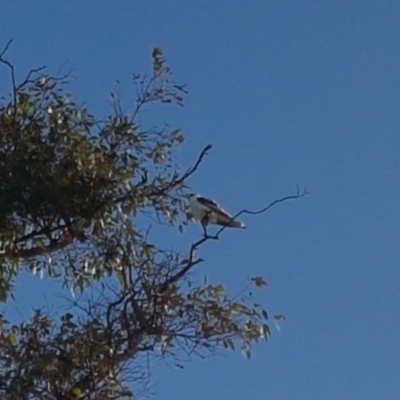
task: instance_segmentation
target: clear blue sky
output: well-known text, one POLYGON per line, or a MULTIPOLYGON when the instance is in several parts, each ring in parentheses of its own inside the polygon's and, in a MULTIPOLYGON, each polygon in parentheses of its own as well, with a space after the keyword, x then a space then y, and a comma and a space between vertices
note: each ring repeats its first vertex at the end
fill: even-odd
MULTIPOLYGON (((199 192, 214 197, 233 212, 245 207, 254 208, 294 192, 296 185, 310 189, 311 197, 280 205, 260 217, 246 217, 247 231, 227 231, 221 242, 208 244, 201 255, 208 260, 196 272, 199 279, 206 274, 212 282, 225 282, 232 292, 243 286, 248 277, 263 274, 270 283, 262 298, 271 313, 282 312, 288 318, 267 344, 258 345, 250 362, 239 353, 225 353, 221 356, 185 363, 182 371, 172 363, 156 366, 152 374, 152 392, 157 400, 189 399, 194 400, 298 400, 397 399, 400 392, 400 243, 400 155, 400 2, 379 0, 291 1, 278 0, 164 1, 55 2, 51 1, 30 2, 13 0, 3 3, 0 16, 1 47, 10 37, 15 39, 9 55, 21 73, 44 63, 52 72, 73 67, 75 79, 71 88, 98 113, 107 112, 109 94, 119 79, 124 97, 129 99, 131 73, 144 71, 149 65, 151 47, 161 46, 177 80, 188 84, 189 94, 184 109, 163 113, 162 117, 183 129, 188 141, 179 155, 186 166, 206 143, 213 143, 214 149, 190 184, 199 192)), ((27 290, 18 300, 31 303, 41 296, 39 283, 30 299, 27 290)), ((1 69, 0 86, 5 88, 6 71, 1 69)), ((195 237, 198 226, 189 227, 188 237, 195 237)))

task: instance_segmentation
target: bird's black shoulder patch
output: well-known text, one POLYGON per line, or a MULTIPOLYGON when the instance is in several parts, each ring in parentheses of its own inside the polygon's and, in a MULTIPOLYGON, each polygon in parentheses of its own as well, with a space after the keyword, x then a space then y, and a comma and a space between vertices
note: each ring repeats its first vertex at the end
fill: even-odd
POLYGON ((205 205, 205 206, 210 205, 217 207, 219 207, 218 203, 210 199, 203 197, 198 197, 197 200, 199 203, 205 205))

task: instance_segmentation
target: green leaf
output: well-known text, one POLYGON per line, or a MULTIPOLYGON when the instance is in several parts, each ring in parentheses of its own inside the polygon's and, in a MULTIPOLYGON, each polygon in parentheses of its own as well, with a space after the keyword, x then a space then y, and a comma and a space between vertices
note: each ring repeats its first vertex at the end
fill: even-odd
POLYGON ((271 334, 271 332, 269 326, 267 324, 263 324, 262 327, 265 339, 267 339, 271 334))
POLYGON ((12 345, 15 345, 17 341, 16 336, 15 334, 11 332, 7 336, 7 342, 12 345))
POLYGON ((144 247, 144 251, 147 257, 150 258, 154 255, 153 254, 155 246, 151 244, 146 244, 144 247))
POLYGON ((80 388, 78 387, 74 387, 72 391, 72 393, 75 399, 80 399, 82 392, 80 388))

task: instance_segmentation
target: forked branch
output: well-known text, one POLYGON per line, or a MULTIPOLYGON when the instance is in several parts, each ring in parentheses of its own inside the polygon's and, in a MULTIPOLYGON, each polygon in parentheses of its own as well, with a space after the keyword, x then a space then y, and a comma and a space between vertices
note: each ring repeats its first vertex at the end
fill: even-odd
POLYGON ((197 170, 203 159, 207 154, 210 149, 211 151, 212 145, 208 144, 202 151, 193 167, 190 168, 183 174, 178 178, 173 180, 170 182, 165 186, 157 189, 153 192, 152 191, 151 196, 155 196, 159 195, 164 194, 169 190, 173 188, 178 186, 191 176, 197 170))

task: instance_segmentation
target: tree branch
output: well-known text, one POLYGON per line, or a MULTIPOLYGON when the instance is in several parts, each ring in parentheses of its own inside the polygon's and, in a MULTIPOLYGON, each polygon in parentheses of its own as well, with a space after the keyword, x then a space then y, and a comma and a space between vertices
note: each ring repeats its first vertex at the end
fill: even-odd
MULTIPOLYGON (((179 271, 167 279, 162 285, 160 289, 161 292, 165 291, 168 286, 176 282, 189 272, 189 270, 199 263, 205 261, 202 259, 194 260, 194 254, 197 249, 204 243, 209 240, 218 240, 220 235, 228 226, 226 225, 219 229, 215 235, 208 235, 207 230, 204 231, 204 236, 190 247, 189 254, 187 261, 187 265, 179 271)), ((310 193, 305 188, 301 193, 297 187, 297 191, 295 195, 288 196, 275 200, 262 209, 255 211, 244 209, 242 210, 232 217, 232 220, 234 220, 238 217, 243 214, 258 215, 263 213, 267 211, 277 204, 290 200, 302 198, 310 193)))
POLYGON ((12 44, 13 40, 14 39, 10 39, 6 45, 3 50, 0 54, 0 59, 2 59, 4 55, 5 55, 8 50, 10 45, 12 44))
MULTIPOLYGON (((228 223, 234 220, 243 214, 256 215, 258 215, 266 212, 274 206, 280 203, 290 200, 298 199, 304 197, 309 194, 310 194, 307 189, 305 189, 301 192, 300 193, 299 188, 297 188, 296 193, 295 195, 286 196, 282 198, 275 200, 263 208, 259 210, 253 211, 245 209, 244 209, 240 211, 232 217, 232 218, 228 223)), ((218 239, 220 234, 229 226, 226 225, 219 229, 215 235, 210 238, 217 239, 218 239)))
POLYGON ((35 68, 30 70, 27 75, 23 82, 20 83, 16 88, 17 91, 27 84, 29 83, 33 83, 35 81, 31 80, 31 78, 32 75, 41 71, 45 69, 46 67, 44 66, 40 66, 42 67, 35 68))
POLYGON ((13 40, 14 39, 10 39, 3 50, 0 54, 0 63, 4 64, 5 65, 10 69, 12 85, 13 93, 13 97, 14 113, 16 113, 16 107, 17 101, 16 94, 17 90, 16 83, 14 66, 8 60, 4 59, 4 56, 8 50, 13 40))
POLYGON ((71 232, 67 232, 63 238, 55 242, 43 247, 36 247, 29 249, 19 249, 17 248, 11 249, 10 253, 5 255, 15 258, 25 258, 23 259, 39 256, 53 252, 61 249, 72 243, 75 237, 71 232))
POLYGON ((252 211, 245 209, 239 212, 235 218, 242 214, 244 214, 257 215, 265 212, 277 204, 288 200, 299 199, 311 193, 306 189, 304 189, 301 193, 297 187, 297 191, 295 195, 287 196, 283 198, 279 199, 276 200, 260 210, 256 211, 252 211))
POLYGON ((69 226, 67 225, 59 225, 47 230, 43 229, 39 230, 35 229, 30 233, 21 237, 17 238, 14 242, 14 244, 25 242, 30 239, 32 239, 38 236, 44 235, 45 234, 49 234, 57 231, 58 230, 63 230, 69 226))
MULTIPOLYGON (((197 170, 203 159, 207 154, 207 153, 213 146, 209 144, 203 149, 198 158, 194 166, 190 168, 181 176, 177 179, 173 180, 163 187, 159 188, 155 188, 155 190, 150 192, 147 196, 152 197, 162 195, 173 188, 180 184, 189 177, 197 170)), ((119 203, 123 202, 132 196, 132 192, 130 192, 116 199, 113 203, 119 203)), ((138 185, 142 185, 142 181, 141 183, 138 185)), ((145 178, 147 181, 147 176, 145 178)))
POLYGON ((167 191, 179 185, 180 184, 192 175, 198 168, 203 159, 207 154, 208 151, 211 150, 212 146, 211 144, 208 144, 202 151, 199 156, 194 166, 188 169, 181 177, 177 179, 172 181, 163 188, 161 188, 151 193, 150 196, 156 196, 162 194, 163 194, 167 191))

